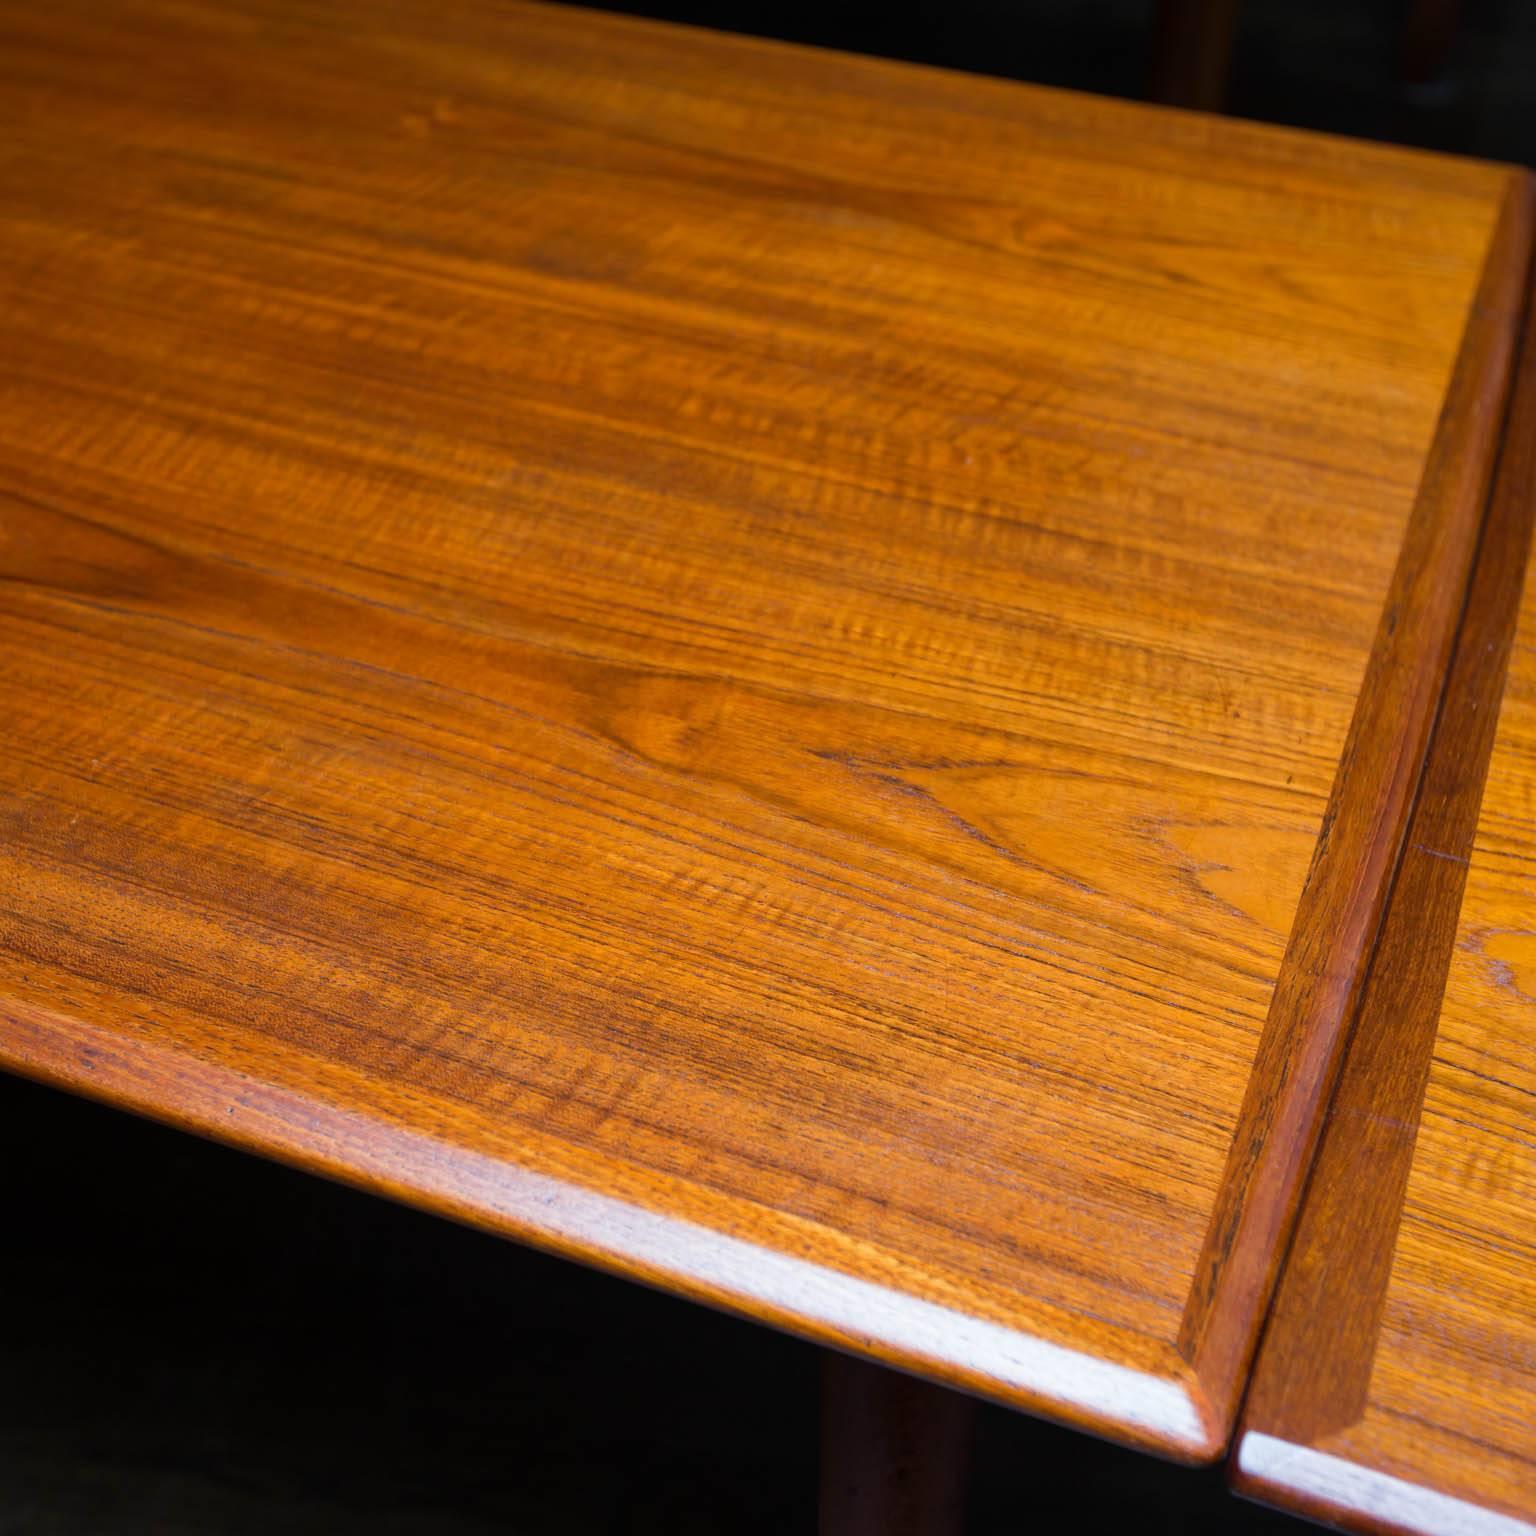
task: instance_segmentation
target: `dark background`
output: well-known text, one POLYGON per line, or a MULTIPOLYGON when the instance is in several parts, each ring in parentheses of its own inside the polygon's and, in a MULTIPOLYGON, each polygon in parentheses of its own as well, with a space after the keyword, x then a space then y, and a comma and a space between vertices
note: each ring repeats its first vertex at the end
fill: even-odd
MULTIPOLYGON (((1536 5, 1523 0, 1308 0, 1233 0, 1235 20, 1226 110, 1236 116, 1536 165, 1536 5), (1455 16, 1446 49, 1434 47, 1434 14, 1455 16)), ((606 9, 1130 98, 1149 99, 1164 8, 1157 0, 916 0, 878 5, 852 0, 603 0, 606 9)))
MULTIPOLYGON (((0 1413, 0 1536, 703 1536, 773 1536, 814 1530, 817 1351, 768 1332, 3 1076, 0 1080, 0 1197, 6 1337, 0 1413)), ((1404 59, 1406 5, 1392 0, 1239 0, 1227 102, 1237 115, 1529 163, 1536 162, 1536 5, 1509 0, 1466 3, 1451 46, 1404 59)), ((1146 97, 1158 52, 1156 0, 954 0, 904 9, 786 0, 651 0, 614 9, 1112 94, 1146 97)), ((1106 1529, 1143 1533, 1299 1532, 1302 1524, 1232 1500, 1215 1472, 1192 1473, 997 1409, 982 1414, 972 1536, 1106 1529)))

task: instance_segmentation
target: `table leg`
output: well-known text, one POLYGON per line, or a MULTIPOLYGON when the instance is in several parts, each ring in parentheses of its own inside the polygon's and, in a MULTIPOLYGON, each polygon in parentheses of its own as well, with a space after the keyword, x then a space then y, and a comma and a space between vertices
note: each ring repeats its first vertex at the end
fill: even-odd
POLYGON ((1226 101, 1238 0, 1159 0, 1152 64, 1151 99, 1164 104, 1215 112, 1222 111, 1226 101))
POLYGON ((956 1392, 865 1362, 827 1351, 822 1366, 820 1536, 959 1536, 963 1528, 975 1402, 956 1392))
POLYGON ((1457 38, 1462 7, 1459 0, 1410 0, 1400 40, 1399 71, 1402 82, 1409 87, 1429 87, 1444 79, 1457 38))

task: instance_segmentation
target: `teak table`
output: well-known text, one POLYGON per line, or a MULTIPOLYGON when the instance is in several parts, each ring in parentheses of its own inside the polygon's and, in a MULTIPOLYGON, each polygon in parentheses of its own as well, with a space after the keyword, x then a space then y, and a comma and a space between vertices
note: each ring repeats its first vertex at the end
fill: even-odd
POLYGON ((1536 1521, 1535 1075, 1536 651, 1528 632, 1493 739, 1530 522, 1536 387, 1517 365, 1532 246, 1532 181, 1512 170, 508 0, 56 0, 0 13, 0 1063, 20 1071, 786 1328, 864 1357, 1191 1462, 1227 1451, 1273 1299, 1233 1470, 1260 1497, 1386 1530, 1513 1531, 1536 1521))

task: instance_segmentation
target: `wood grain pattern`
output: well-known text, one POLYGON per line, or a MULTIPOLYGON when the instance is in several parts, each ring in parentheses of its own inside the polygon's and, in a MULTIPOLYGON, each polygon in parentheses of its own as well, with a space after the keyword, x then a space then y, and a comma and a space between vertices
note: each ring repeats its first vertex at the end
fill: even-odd
POLYGON ((1536 846, 1536 585, 1521 600, 1536 504, 1536 329, 1528 320, 1509 431, 1456 655, 1388 914, 1246 1405, 1233 1479, 1242 1490, 1357 1530, 1492 1533, 1536 1530, 1536 1074, 1531 1051, 1536 1001, 1520 970, 1533 945, 1530 914, 1536 846), (1517 612, 1522 630, 1510 663, 1517 612))
MULTIPOLYGON (((1420 479, 1477 472, 1476 408, 1437 421, 1510 174, 1499 169, 524 4, 65 0, 0 16, 0 714, 0 1060, 29 1073, 1175 1456, 1215 1456, 1231 1420, 1179 1347, 1253 1061, 1399 553, 1440 549, 1409 536, 1420 479)), ((1497 353, 1473 314, 1471 372, 1486 383, 1497 353)))
POLYGON ((1466 598, 1505 415, 1532 249, 1533 182, 1522 174, 1511 182, 1397 567, 1273 998, 1181 1327, 1180 1346, 1224 1419, 1234 1415, 1334 1085, 1395 872, 1399 865, 1466 598))

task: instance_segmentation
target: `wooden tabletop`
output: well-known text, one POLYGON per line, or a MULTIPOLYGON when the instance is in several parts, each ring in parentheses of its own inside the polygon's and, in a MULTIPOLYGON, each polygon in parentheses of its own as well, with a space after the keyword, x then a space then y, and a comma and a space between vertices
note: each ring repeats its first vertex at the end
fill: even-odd
POLYGON ((1528 322, 1512 414, 1468 607, 1391 903, 1244 1413, 1233 1478, 1244 1491, 1350 1529, 1444 1536, 1515 1536, 1536 1530, 1536 916, 1536 580, 1526 574, 1536 500, 1536 330, 1528 322))
MULTIPOLYGON (((1482 520, 1531 238, 1527 183, 1502 169, 564 10, 472 0, 64 0, 0 11, 0 887, 0 1061, 17 1069, 1005 1400, 1193 1460, 1222 1450, 1407 822, 1482 520)), ((1514 976, 1507 915, 1466 987, 1514 976)))

